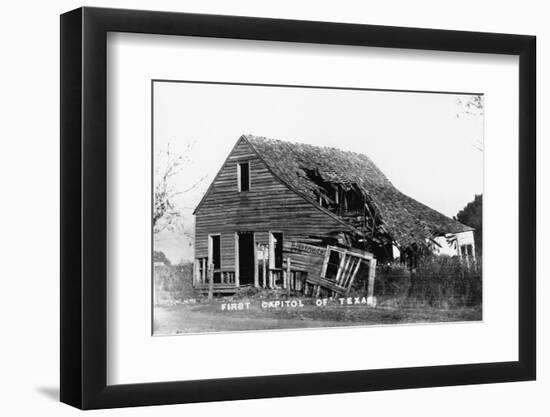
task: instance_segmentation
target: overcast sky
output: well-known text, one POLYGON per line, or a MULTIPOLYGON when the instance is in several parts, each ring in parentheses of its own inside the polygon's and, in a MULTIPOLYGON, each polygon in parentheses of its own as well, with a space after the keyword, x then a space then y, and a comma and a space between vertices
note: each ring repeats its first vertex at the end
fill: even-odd
MULTIPOLYGON (((463 104, 469 96, 450 94, 374 91, 332 90, 322 89, 154 82, 154 147, 155 153, 168 145, 174 153, 184 154, 189 160, 180 174, 173 178, 177 190, 186 190, 205 177, 196 188, 180 195, 176 201, 182 213, 186 232, 192 234, 194 226, 193 211, 240 135, 249 134, 322 146, 330 146, 366 154, 385 174, 396 187, 406 194, 451 217, 483 190, 483 154, 480 148, 483 138, 483 115, 467 115, 463 104)), ((173 263, 193 258, 192 241, 181 234, 162 233, 155 241, 155 249, 164 251, 173 263)))

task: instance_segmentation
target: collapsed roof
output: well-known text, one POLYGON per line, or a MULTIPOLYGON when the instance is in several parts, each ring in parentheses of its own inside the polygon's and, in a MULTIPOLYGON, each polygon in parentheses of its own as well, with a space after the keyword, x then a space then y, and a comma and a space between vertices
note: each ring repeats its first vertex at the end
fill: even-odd
MULTIPOLYGON (((367 156, 362 154, 328 147, 320 147, 307 144, 289 142, 250 135, 244 135, 240 138, 247 141, 275 175, 290 188, 312 202, 321 205, 320 198, 323 194, 323 183, 335 185, 345 190, 357 190, 363 197, 367 208, 377 219, 379 231, 388 236, 400 247, 421 246, 434 237, 474 230, 473 229, 434 210, 399 191, 367 156)), ((346 221, 346 217, 338 216, 346 221)))

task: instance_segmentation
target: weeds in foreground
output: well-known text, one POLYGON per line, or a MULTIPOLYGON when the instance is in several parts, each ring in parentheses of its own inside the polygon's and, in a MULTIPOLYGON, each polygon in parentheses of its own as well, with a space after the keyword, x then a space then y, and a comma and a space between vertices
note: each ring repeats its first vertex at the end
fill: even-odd
POLYGON ((482 304, 482 280, 481 259, 467 262, 458 257, 437 256, 423 258, 414 269, 410 270, 400 263, 392 263, 380 266, 377 270, 375 285, 375 291, 379 304, 396 307, 418 306, 422 305, 445 309, 476 306, 482 304))

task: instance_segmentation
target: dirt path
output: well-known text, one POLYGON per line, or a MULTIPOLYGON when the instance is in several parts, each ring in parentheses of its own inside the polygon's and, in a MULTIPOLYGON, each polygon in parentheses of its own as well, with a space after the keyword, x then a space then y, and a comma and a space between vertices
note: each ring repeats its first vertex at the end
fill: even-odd
POLYGON ((243 311, 222 311, 218 302, 193 305, 180 304, 168 307, 156 306, 154 310, 154 335, 207 332, 255 330, 284 329, 351 326, 381 324, 441 322, 481 320, 481 308, 471 308, 444 310, 429 308, 411 308, 407 309, 377 308, 362 306, 328 306, 320 308, 310 305, 296 309, 265 309, 255 306, 243 311))
POLYGON ((324 321, 304 320, 299 318, 287 319, 280 319, 273 317, 254 317, 238 315, 234 315, 229 317, 222 317, 218 314, 210 312, 191 311, 191 309, 155 307, 154 324, 155 334, 191 333, 204 332, 229 331, 256 330, 263 330, 287 328, 326 327, 342 326, 342 322, 332 321, 324 321))

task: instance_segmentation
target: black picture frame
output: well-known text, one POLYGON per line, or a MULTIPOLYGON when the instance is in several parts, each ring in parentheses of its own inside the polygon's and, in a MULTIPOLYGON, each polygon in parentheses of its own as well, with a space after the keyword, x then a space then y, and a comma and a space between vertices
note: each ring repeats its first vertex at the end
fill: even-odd
POLYGON ((536 38, 532 36, 272 19, 83 7, 61 15, 61 305, 61 401, 81 409, 89 409, 322 394, 532 380, 536 377, 536 119, 536 38), (519 57, 519 315, 519 361, 507 362, 265 376, 107 386, 107 367, 106 254, 107 232, 107 180, 106 41, 108 32, 121 32, 312 43, 515 55, 519 57))

